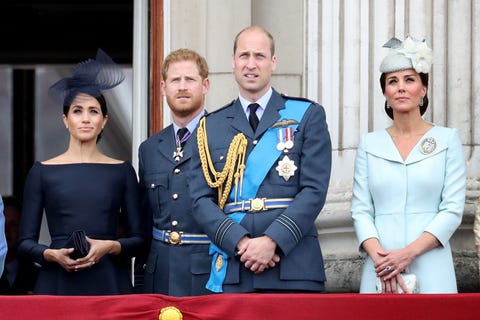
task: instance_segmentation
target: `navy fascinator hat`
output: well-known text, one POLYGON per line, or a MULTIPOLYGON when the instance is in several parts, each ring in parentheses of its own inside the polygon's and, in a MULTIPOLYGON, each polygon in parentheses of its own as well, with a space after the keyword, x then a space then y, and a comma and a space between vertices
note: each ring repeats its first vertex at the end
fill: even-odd
POLYGON ((74 67, 73 76, 62 79, 53 84, 49 89, 49 96, 56 101, 65 105, 70 105, 76 96, 80 93, 88 94, 94 97, 98 97, 102 95, 102 91, 110 89, 120 84, 126 78, 121 70, 109 56, 103 50, 98 49, 95 59, 89 59, 79 63, 74 67))

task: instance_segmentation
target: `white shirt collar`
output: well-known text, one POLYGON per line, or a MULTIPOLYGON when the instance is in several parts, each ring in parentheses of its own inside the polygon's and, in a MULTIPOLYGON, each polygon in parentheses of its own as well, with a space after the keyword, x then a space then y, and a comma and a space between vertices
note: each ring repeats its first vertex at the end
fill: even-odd
POLYGON ((239 99, 244 111, 247 116, 249 112, 249 110, 247 110, 248 106, 252 103, 257 103, 261 106, 257 109, 256 113, 259 118, 260 119, 271 97, 273 92, 271 86, 268 91, 261 97, 256 101, 250 101, 246 99, 239 94, 239 99))

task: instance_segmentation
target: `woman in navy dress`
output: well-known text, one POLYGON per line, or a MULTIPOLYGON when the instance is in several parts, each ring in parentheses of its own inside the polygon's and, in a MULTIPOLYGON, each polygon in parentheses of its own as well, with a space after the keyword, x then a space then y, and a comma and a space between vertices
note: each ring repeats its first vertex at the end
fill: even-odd
POLYGON ((131 258, 145 250, 146 234, 143 224, 146 218, 141 216, 139 200, 139 188, 136 173, 130 163, 111 158, 101 153, 97 147, 97 143, 108 120, 106 102, 101 90, 111 89, 125 79, 123 73, 103 51, 98 50, 96 60, 90 59, 77 65, 72 76, 59 81, 50 88, 50 94, 55 98, 59 98, 64 104, 63 121, 70 134, 68 149, 64 153, 43 162, 35 162, 28 175, 25 186, 23 213, 20 228, 20 238, 19 253, 28 257, 41 266, 34 291, 37 294, 70 295, 97 295, 134 293, 129 271, 131 258), (75 230, 84 230, 90 248, 86 256, 74 259, 70 256, 74 249, 65 244, 75 230), (38 243, 44 210, 52 243, 48 246, 38 243), (121 221, 125 222, 120 236, 121 221))

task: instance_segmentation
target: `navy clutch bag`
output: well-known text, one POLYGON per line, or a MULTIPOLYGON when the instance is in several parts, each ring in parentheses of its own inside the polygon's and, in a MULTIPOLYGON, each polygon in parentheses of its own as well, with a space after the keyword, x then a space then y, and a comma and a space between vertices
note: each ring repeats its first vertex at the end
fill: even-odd
POLYGON ((78 231, 74 231, 68 239, 64 247, 67 248, 74 248, 74 250, 70 255, 71 259, 76 259, 84 257, 89 253, 90 247, 87 241, 86 240, 86 235, 85 231, 81 230, 76 230, 78 231))

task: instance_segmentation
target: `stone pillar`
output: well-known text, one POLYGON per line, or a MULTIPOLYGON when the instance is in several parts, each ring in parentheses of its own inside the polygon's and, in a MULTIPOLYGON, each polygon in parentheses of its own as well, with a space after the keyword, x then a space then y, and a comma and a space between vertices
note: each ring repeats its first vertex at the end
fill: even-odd
POLYGON ((480 275, 480 206, 478 206, 475 215, 473 230, 474 232, 476 251, 478 261, 479 259, 478 267, 478 271, 480 275))

